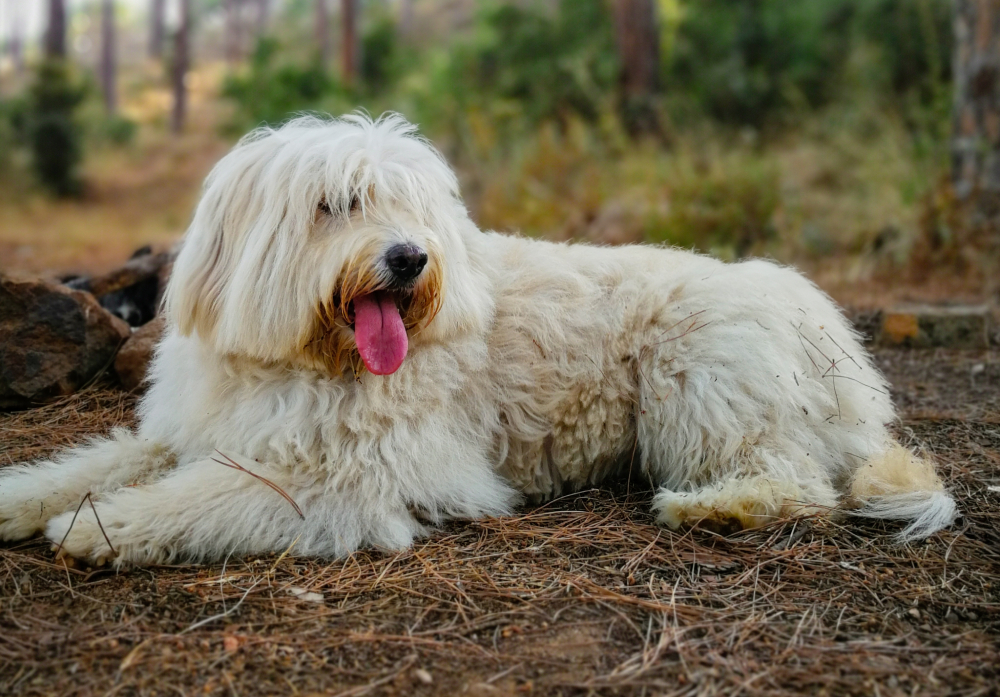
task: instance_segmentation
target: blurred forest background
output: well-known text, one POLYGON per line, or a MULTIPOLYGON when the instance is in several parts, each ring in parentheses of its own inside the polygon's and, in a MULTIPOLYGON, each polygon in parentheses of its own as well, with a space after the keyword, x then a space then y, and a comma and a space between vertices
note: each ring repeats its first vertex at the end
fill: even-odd
POLYGON ((0 270, 98 272, 117 265, 141 244, 168 244, 183 234, 205 173, 240 135, 260 124, 277 124, 298 112, 398 111, 416 123, 458 169, 467 204, 479 226, 553 238, 615 243, 643 241, 691 247, 729 260, 759 254, 800 265, 840 300, 865 305, 896 299, 983 298, 996 292, 1000 124, 1000 0, 0 0, 0 270))

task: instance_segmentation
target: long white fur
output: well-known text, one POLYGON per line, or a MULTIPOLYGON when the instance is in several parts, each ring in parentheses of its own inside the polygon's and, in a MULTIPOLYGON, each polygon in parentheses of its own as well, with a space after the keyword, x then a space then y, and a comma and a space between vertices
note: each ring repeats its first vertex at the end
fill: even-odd
POLYGON ((69 529, 73 511, 88 490, 121 564, 219 558, 231 552, 280 552, 297 539, 295 553, 338 557, 364 546, 403 548, 435 522, 509 513, 523 497, 547 498, 638 467, 661 489, 652 503, 662 523, 674 526, 711 522, 756 526, 779 516, 831 511, 850 493, 864 515, 912 521, 902 537, 926 536, 951 523, 955 505, 927 465, 895 444, 885 425, 895 418, 885 381, 831 299, 794 271, 762 260, 731 264, 673 249, 640 246, 612 248, 547 243, 477 230, 458 197, 456 178, 439 154, 397 115, 375 121, 351 115, 338 120, 304 119, 249 134, 212 171, 175 267, 166 298, 168 329, 156 352, 136 434, 121 432, 38 465, 7 468, 0 475, 0 537, 17 540, 41 530, 70 554, 95 561, 113 556, 89 506, 69 529), (423 247, 443 272, 443 304, 434 321, 410 334, 410 351, 398 372, 388 376, 332 374, 302 359, 318 305, 334 294, 345 267, 364 259, 376 274, 383 251, 402 241, 423 247), (253 477, 218 463, 223 454, 281 487, 303 509, 303 520, 282 497, 253 477), (873 485, 891 461, 893 487, 873 485), (348 201, 358 195, 364 215, 348 218, 348 201), (321 199, 334 210, 328 220, 316 218, 321 199))

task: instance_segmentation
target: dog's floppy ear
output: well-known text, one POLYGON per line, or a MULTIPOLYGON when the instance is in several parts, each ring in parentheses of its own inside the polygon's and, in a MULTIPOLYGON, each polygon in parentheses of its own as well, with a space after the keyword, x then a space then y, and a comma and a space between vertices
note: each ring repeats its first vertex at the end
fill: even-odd
POLYGON ((201 197, 175 263, 166 292, 164 302, 168 320, 185 336, 197 332, 202 339, 214 344, 238 259, 240 246, 249 222, 260 212, 260 196, 255 196, 255 186, 268 160, 254 150, 253 143, 265 140, 256 132, 246 137, 217 164, 206 180, 201 197))
POLYGON ((224 235, 222 215, 213 215, 208 201, 203 201, 196 212, 193 222, 187 233, 177 258, 165 293, 164 306, 168 318, 183 336, 196 332, 204 339, 209 341, 213 339, 228 280, 230 262, 224 235))

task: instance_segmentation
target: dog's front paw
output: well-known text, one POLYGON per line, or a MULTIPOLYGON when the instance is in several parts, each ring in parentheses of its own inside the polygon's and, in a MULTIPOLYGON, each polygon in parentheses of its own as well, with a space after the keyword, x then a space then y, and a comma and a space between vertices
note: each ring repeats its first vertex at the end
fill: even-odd
POLYGON ((30 507, 20 506, 16 507, 0 503, 0 541, 16 541, 26 539, 41 531, 47 520, 43 507, 40 501, 38 506, 30 507))
POLYGON ((54 509, 52 502, 42 495, 29 479, 17 475, 11 476, 0 477, 0 540, 11 541, 26 539, 43 530, 48 520, 54 515, 60 513, 62 509, 54 509))
POLYGON ((106 521, 99 524, 92 510, 85 505, 76 515, 72 510, 50 519, 45 529, 45 535, 53 544, 58 558, 69 557, 85 561, 93 565, 100 566, 119 557, 121 544, 119 527, 106 521))
POLYGON ((121 507, 113 500, 98 500, 93 507, 86 502, 78 512, 68 511, 51 519, 45 529, 45 535, 52 543, 58 557, 71 557, 97 566, 110 562, 120 565, 127 564, 153 564, 167 561, 173 557, 172 550, 149 529, 149 520, 132 510, 121 507))

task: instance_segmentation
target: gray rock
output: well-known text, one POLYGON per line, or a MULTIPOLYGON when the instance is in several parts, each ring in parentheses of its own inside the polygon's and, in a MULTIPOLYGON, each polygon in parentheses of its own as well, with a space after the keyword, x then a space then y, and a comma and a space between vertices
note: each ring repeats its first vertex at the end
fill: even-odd
POLYGON ((62 285, 40 280, 17 280, 0 275, 0 409, 23 408, 73 392, 110 366, 117 350, 129 335, 128 325, 104 309, 90 293, 68 289, 62 285))

